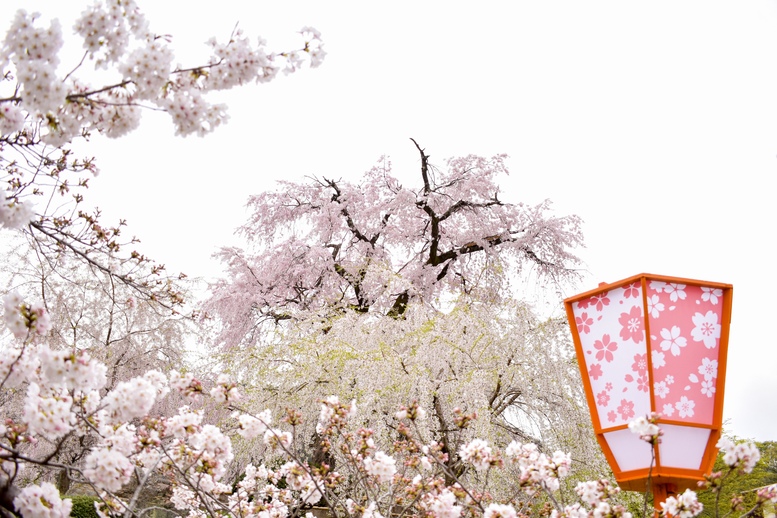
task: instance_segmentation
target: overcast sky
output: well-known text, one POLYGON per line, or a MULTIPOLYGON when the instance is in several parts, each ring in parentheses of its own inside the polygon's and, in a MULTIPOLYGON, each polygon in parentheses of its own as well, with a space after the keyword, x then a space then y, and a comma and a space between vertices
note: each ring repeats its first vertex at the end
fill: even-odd
MULTIPOLYGON (((244 221, 246 195, 273 188, 276 179, 301 179, 307 174, 355 180, 384 154, 389 156, 400 179, 407 185, 418 181, 419 157, 408 137, 414 137, 438 165, 452 155, 509 153, 512 175, 503 182, 503 200, 537 203, 549 197, 558 214, 578 213, 586 223, 585 280, 563 297, 642 272, 732 283, 735 289, 725 410, 728 430, 742 437, 777 441, 777 343, 770 323, 776 320, 770 291, 764 285, 775 264, 774 226, 777 222, 773 179, 777 161, 777 9, 776 1, 651 1, 599 0, 484 2, 272 2, 229 0, 208 3, 138 0, 156 33, 172 34, 179 61, 186 66, 204 63, 209 53, 203 42, 212 36, 226 40, 237 22, 247 35, 262 35, 273 49, 293 48, 297 29, 309 24, 322 32, 328 57, 322 66, 263 85, 254 85, 213 97, 229 104, 231 121, 208 138, 176 138, 165 115, 146 113, 140 130, 116 142, 94 137, 87 151, 97 157, 102 173, 91 188, 107 219, 127 218, 130 231, 143 239, 143 251, 174 270, 209 278, 220 270, 209 257, 219 246, 233 243, 232 230, 244 221)), ((67 31, 82 8, 77 1, 5 0, 1 20, 9 20, 15 6, 59 16, 67 31)), ((69 40, 71 56, 80 56, 74 39, 69 40)))

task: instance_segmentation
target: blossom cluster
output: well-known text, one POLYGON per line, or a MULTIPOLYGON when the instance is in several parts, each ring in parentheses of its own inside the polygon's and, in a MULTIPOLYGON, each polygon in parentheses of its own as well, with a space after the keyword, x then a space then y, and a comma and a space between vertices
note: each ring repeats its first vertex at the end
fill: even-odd
POLYGON ((134 0, 108 1, 97 2, 85 10, 76 21, 73 31, 82 38, 87 57, 99 68, 114 70, 120 78, 114 85, 90 86, 71 74, 63 77, 58 74, 59 53, 63 45, 62 27, 55 19, 47 27, 40 24, 41 15, 21 10, 17 12, 0 47, 0 69, 14 73, 5 75, 5 80, 16 79, 14 94, 0 101, 0 136, 13 142, 13 135, 26 129, 32 134, 39 125, 42 129, 41 142, 58 147, 94 129, 110 137, 122 136, 139 126, 141 106, 161 108, 171 114, 178 135, 207 134, 227 119, 224 105, 208 103, 202 95, 208 91, 221 90, 254 81, 265 82, 272 80, 280 69, 287 73, 295 71, 306 61, 313 67, 319 66, 325 56, 320 35, 314 28, 306 27, 300 31, 306 42, 301 50, 270 54, 261 38, 255 46, 237 30, 226 43, 209 42, 213 54, 204 66, 190 68, 175 66, 168 39, 151 32, 148 22, 134 0))
POLYGON ((568 475, 571 464, 570 454, 559 451, 554 452, 550 457, 540 451, 536 444, 530 443, 522 444, 514 440, 505 450, 506 457, 519 466, 521 475, 520 480, 521 486, 530 493, 534 491, 536 487, 541 487, 554 492, 559 489, 561 479, 568 475))
POLYGON ((4 318, 6 326, 8 327, 16 338, 24 338, 28 333, 40 335, 44 335, 50 330, 51 326, 50 317, 44 306, 40 302, 30 305, 25 303, 20 295, 17 291, 13 291, 4 296, 3 300, 4 304, 4 318))
MULTIPOLYGON (((6 192, 0 187, 0 228, 5 227, 5 228, 14 229, 20 228, 26 225, 33 219, 34 213, 32 204, 28 201, 19 201, 13 198, 8 198, 6 192)), ((0 103, 0 133, 2 133, 4 124, 3 105, 0 103)))
POLYGON ((731 439, 723 437, 718 441, 717 446, 724 454, 723 461, 730 468, 739 470, 745 473, 750 473, 753 469, 760 458, 760 452, 753 443, 743 442, 735 444, 731 439))
POLYGON ((692 518, 700 514, 703 510, 703 505, 697 499, 696 493, 690 489, 686 489, 686 491, 677 496, 669 496, 666 501, 661 503, 662 513, 662 517, 692 518))
POLYGON ((390 456, 381 451, 377 451, 372 458, 369 457, 364 460, 364 468, 368 474, 375 476, 380 483, 385 483, 391 481, 396 472, 396 460, 390 456))
POLYGON ((61 499, 57 487, 48 482, 44 482, 40 485, 35 485, 29 486, 21 490, 20 494, 15 498, 15 504, 19 510, 22 510, 24 516, 33 516, 43 518, 66 518, 70 516, 72 505, 72 500, 68 499, 61 499))
POLYGON ((659 414, 654 413, 648 416, 641 416, 629 422, 628 426, 631 432, 639 436, 641 440, 645 441, 652 445, 658 444, 663 433, 657 423, 660 418, 659 414))

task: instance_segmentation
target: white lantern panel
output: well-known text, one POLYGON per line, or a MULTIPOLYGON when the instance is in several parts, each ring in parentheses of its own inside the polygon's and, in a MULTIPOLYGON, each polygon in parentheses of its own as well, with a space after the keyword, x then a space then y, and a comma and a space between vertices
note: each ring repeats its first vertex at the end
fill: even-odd
POLYGON ((604 433, 603 435, 621 471, 630 471, 640 469, 646 469, 650 468, 652 456, 652 446, 628 429, 622 429, 616 431, 604 433))
POLYGON ((641 283, 635 282, 624 286, 612 288, 573 304, 573 313, 584 355, 585 366, 592 389, 600 427, 604 429, 626 424, 634 418, 651 412, 648 366, 648 352, 645 333, 644 308, 641 283))
POLYGON ((711 431, 710 429, 661 424, 663 432, 662 441, 659 446, 660 463, 662 467, 667 467, 693 469, 700 469, 701 464, 711 431))

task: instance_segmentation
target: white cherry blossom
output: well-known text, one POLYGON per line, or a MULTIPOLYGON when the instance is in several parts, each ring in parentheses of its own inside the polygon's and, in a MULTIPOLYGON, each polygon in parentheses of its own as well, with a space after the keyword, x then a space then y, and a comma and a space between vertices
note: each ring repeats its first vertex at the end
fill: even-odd
POLYGON ((721 326, 718 322, 718 316, 714 311, 709 311, 704 314, 700 313, 695 313, 692 319, 695 327, 691 332, 692 339, 697 342, 702 342, 707 349, 715 348, 721 332, 721 326))
POLYGON ((683 348, 687 345, 687 341, 685 337, 681 336, 681 329, 677 326, 674 326, 670 329, 665 328, 660 331, 663 340, 660 342, 660 346, 663 351, 670 351, 673 356, 679 356, 682 348, 683 348))
POLYGON ((39 485, 31 485, 22 489, 19 494, 14 500, 14 505, 21 515, 38 518, 66 518, 70 516, 72 505, 72 500, 68 499, 61 499, 58 489, 52 484, 48 482, 44 482, 39 485))

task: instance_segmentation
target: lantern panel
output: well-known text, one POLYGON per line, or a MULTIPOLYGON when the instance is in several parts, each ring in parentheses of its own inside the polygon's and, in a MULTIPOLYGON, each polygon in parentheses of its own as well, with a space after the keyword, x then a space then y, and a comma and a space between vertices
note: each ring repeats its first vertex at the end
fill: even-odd
POLYGON ((701 465, 710 435, 711 430, 704 428, 700 428, 662 424, 661 428, 663 432, 662 440, 659 446, 659 452, 660 462, 662 467, 684 468, 697 470, 702 468, 701 465))
POLYGON ((590 298, 574 303, 572 308, 584 356, 585 364, 592 389, 600 428, 609 428, 625 424, 639 415, 645 415, 651 412, 646 341, 645 337, 644 310, 641 283, 636 282, 601 292, 590 298))
POLYGON ((622 429, 604 433, 603 436, 622 472, 650 468, 652 457, 652 447, 629 429, 622 429))
POLYGON ((723 290, 719 289, 649 280, 647 284, 647 292, 653 385, 655 410, 665 418, 674 421, 711 425, 713 421, 723 306, 723 290))

